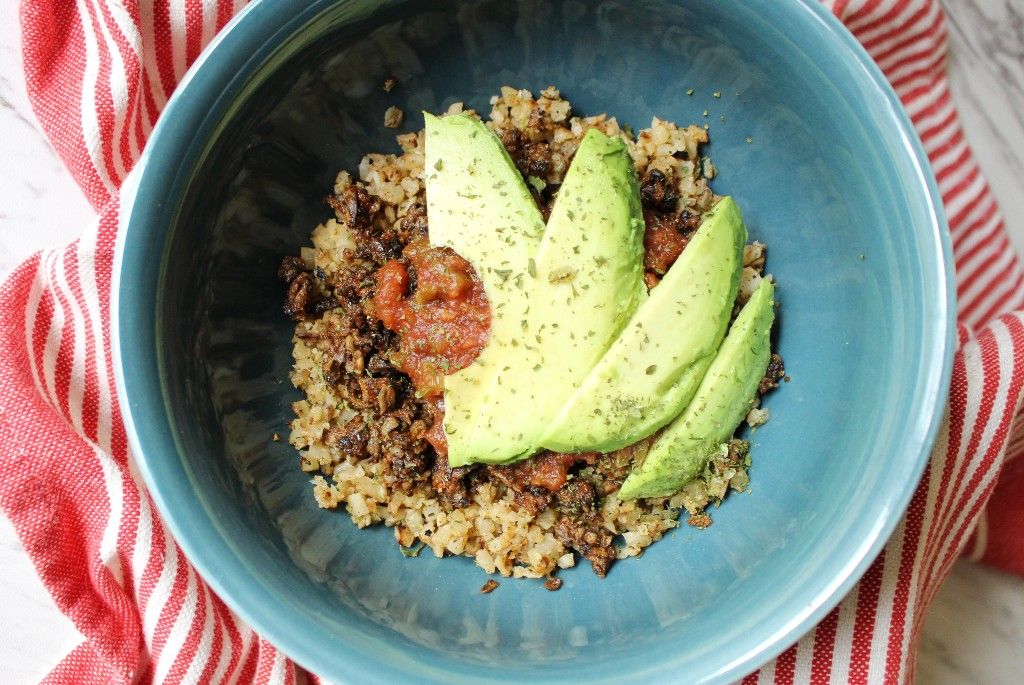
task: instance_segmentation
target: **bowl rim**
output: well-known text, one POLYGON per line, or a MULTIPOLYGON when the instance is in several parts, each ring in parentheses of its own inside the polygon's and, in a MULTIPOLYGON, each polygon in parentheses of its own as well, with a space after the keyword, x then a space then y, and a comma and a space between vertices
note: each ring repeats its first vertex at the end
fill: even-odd
MULTIPOLYGON (((243 578, 222 576, 215 571, 221 564, 205 543, 215 539, 211 531, 194 528, 194 513, 173 504, 177 492, 164 462, 179 455, 176 446, 150 441, 152 422, 162 422, 172 434, 165 412, 166 396, 139 395, 139 382, 126 372, 126 365, 156 367, 155 359, 145 362, 146 352, 132 341, 139 331, 121 325, 124 302, 143 303, 157 294, 130 287, 130 270, 143 268, 126 259, 126 247, 153 232, 139 218, 139 198, 158 192, 167 174, 177 173, 171 161, 186 155, 180 150, 161 159, 153 150, 175 146, 174 139, 183 133, 175 113, 198 87, 197 79, 220 52, 232 49, 238 26, 278 17, 286 3, 253 0, 226 24, 189 68, 167 102, 139 159, 121 187, 121 212, 116 240, 111 297, 112 348, 117 396, 132 456, 164 523, 194 568, 231 610, 295 662, 317 673, 341 676, 314 643, 277 626, 271 614, 256 603, 243 578), (158 165, 162 172, 146 174, 158 165)), ((936 279, 935 332, 931 346, 926 349, 933 362, 927 369, 920 405, 931 411, 916 418, 912 443, 918 447, 909 477, 895 486, 888 505, 877 518, 864 540, 858 541, 840 573, 826 583, 788 619, 727 664, 701 678, 700 682, 729 682, 742 677, 782 653, 834 609, 869 568, 900 522, 919 482, 937 436, 949 390, 956 343, 956 305, 951 238, 936 178, 923 146, 899 98, 880 69, 848 29, 817 0, 789 0, 795 11, 804 11, 839 43, 837 50, 844 50, 856 59, 864 80, 883 100, 907 152, 930 224, 916 228, 916 233, 939 248, 921 257, 922 274, 936 279)), ((368 655, 349 650, 346 655, 348 678, 381 676, 388 667, 368 655)), ((320 3, 311 3, 292 15, 279 31, 313 18, 320 3)), ((669 673, 673 663, 668 657, 655 666, 662 675, 669 673)))

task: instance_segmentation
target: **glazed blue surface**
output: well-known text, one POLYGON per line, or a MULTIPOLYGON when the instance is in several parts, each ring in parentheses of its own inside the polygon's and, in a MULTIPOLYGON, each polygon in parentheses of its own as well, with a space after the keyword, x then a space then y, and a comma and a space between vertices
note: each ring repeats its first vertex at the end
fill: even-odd
POLYGON ((415 2, 256 0, 201 58, 160 119, 123 201, 132 209, 119 247, 116 315, 119 389, 135 454, 159 508, 189 558, 230 606, 299 663, 336 682, 370 682, 727 681, 740 677, 789 645, 837 603, 872 561, 907 504, 932 443, 950 375, 953 305, 947 232, 925 156, 894 96, 850 35, 813 0, 670 0, 415 2), (793 381, 767 400, 773 419, 754 434, 751 492, 728 497, 706 532, 684 527, 598 580, 585 564, 562 573, 562 591, 547 593, 537 581, 506 581, 490 596, 477 591, 487 577, 468 559, 403 558, 388 528, 357 530, 344 513, 319 511, 292 447, 270 437, 286 430, 297 393, 288 382, 291 323, 279 312, 283 291, 274 274, 281 255, 294 253, 327 213, 322 202, 338 169, 354 169, 363 152, 398 149, 381 120, 392 103, 407 112, 402 132, 421 127, 420 110, 439 111, 456 99, 487 112, 487 97, 505 83, 536 90, 555 83, 580 113, 609 112, 638 130, 653 117, 710 124, 716 192, 737 197, 753 238, 769 243, 769 269, 779 280, 778 345, 793 381), (380 84, 392 74, 401 82, 390 94, 380 84))

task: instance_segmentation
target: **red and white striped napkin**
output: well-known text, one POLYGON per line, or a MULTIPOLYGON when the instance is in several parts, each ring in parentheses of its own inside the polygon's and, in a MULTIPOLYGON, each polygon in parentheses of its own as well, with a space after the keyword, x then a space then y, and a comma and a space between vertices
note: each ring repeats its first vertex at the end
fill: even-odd
MULTIPOLYGON (((198 576, 167 531, 133 470, 114 388, 110 343, 110 290, 120 186, 179 79, 203 47, 245 2, 234 0, 23 0, 21 15, 27 86, 34 110, 46 134, 99 214, 99 221, 67 248, 37 254, 12 274, 0 292, 0 500, 49 592, 86 638, 47 678, 56 683, 200 682, 293 683, 298 669, 230 612, 198 576)), ((916 645, 926 607, 961 552, 1024 575, 1024 458, 1024 430, 1011 434, 1024 378, 1024 274, 1009 242, 997 207, 964 138, 946 81, 947 30, 938 0, 830 0, 826 2, 874 57, 898 92, 922 138, 937 175, 952 231, 959 303, 959 343, 947 416, 928 468, 894 537, 848 597, 813 630, 776 660, 743 680, 750 683, 898 682, 912 680, 916 645)))

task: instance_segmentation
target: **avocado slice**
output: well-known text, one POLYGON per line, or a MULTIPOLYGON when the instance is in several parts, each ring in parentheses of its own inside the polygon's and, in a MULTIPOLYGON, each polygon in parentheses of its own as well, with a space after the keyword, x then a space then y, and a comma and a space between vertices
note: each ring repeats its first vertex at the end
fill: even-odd
MULTIPOLYGON (((509 463, 534 454, 540 434, 616 337, 646 294, 642 268, 644 226, 635 169, 624 142, 592 129, 585 135, 560 188, 543 236, 532 253, 529 240, 517 240, 518 262, 526 267, 509 273, 507 264, 493 264, 495 254, 507 259, 506 243, 499 243, 492 251, 480 247, 496 234, 480 228, 502 224, 481 206, 475 226, 459 227, 476 240, 467 250, 462 233, 454 233, 441 203, 447 202, 431 183, 462 183, 462 195, 482 195, 471 204, 480 203, 489 191, 481 189, 466 190, 466 178, 443 176, 450 163, 444 159, 437 179, 428 174, 428 211, 432 240, 442 240, 472 262, 480 274, 499 274, 491 297, 492 337, 475 364, 447 378, 445 390, 449 462, 453 467, 473 463, 509 463), (442 233, 435 239, 435 216, 441 217, 442 233), (495 355, 485 358, 494 341, 495 355), (483 359, 483 369, 474 370, 483 359)), ((461 137, 462 154, 476 160, 483 159, 474 138, 461 137)), ((437 121, 427 126, 427 170, 431 168, 437 121)), ((467 213, 465 202, 450 199, 451 207, 467 213)))
MULTIPOLYGON (((468 464, 475 455, 488 455, 495 445, 488 438, 500 423, 508 423, 508 415, 496 415, 490 407, 502 393, 495 393, 497 373, 515 359, 517 367, 531 368, 540 363, 539 350, 523 347, 524 332, 521 323, 528 314, 532 261, 545 229, 543 219, 519 172, 499 139, 479 121, 463 114, 437 118, 425 112, 425 175, 430 244, 452 248, 475 267, 491 304, 491 336, 476 360, 466 368, 445 377, 445 426, 451 466, 468 464)), ((529 386, 497 388, 514 396, 526 407, 537 388, 529 386)))
POLYGON ((752 406, 758 385, 764 374, 770 358, 770 331, 774 318, 773 284, 765 279, 741 310, 688 407, 655 441, 641 465, 632 472, 624 482, 618 495, 621 500, 671 495, 702 472, 710 455, 729 438, 752 406))
POLYGON ((536 259, 536 278, 533 283, 527 343, 539 345, 543 354, 542 368, 520 378, 518 385, 532 384, 542 390, 534 397, 529 419, 521 412, 520 421, 530 420, 533 442, 528 446, 535 452, 540 435, 627 324, 639 304, 648 298, 643 276, 643 247, 644 225, 635 166, 623 141, 592 128, 586 133, 559 190, 536 259))
POLYGON ((725 334, 738 286, 747 231, 736 203, 726 196, 711 210, 684 251, 646 301, 641 304, 625 328, 547 428, 539 441, 543 447, 560 452, 613 451, 648 436, 677 416, 689 402, 710 365, 725 334))

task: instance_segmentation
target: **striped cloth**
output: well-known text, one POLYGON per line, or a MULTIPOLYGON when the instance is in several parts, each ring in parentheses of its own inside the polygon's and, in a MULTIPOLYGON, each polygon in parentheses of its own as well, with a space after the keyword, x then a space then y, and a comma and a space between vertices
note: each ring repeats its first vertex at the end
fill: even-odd
MULTIPOLYGON (((300 675, 295 666, 230 612, 197 575, 163 525, 133 468, 114 388, 110 341, 111 274, 118 215, 118 188, 136 160, 170 93, 202 48, 243 4, 240 0, 23 0, 21 14, 27 86, 34 110, 48 137, 100 216, 75 245, 34 256, 9 277, 0 294, 0 503, 13 523, 49 592, 86 638, 47 678, 56 683, 198 682, 293 683, 300 675)), ((832 0, 826 3, 870 52, 900 94, 934 165, 950 222, 956 263, 960 327, 947 416, 928 468, 895 535, 853 591, 815 629, 744 683, 900 682, 913 679, 915 649, 925 611, 955 559, 967 548, 969 555, 1024 574, 1024 504, 1024 458, 1002 464, 1009 444, 1014 458, 1024 451, 1024 431, 1011 438, 1011 426, 1024 384, 1024 290, 1024 273, 1010 246, 997 207, 964 138, 945 78, 947 30, 938 0, 832 0)))

